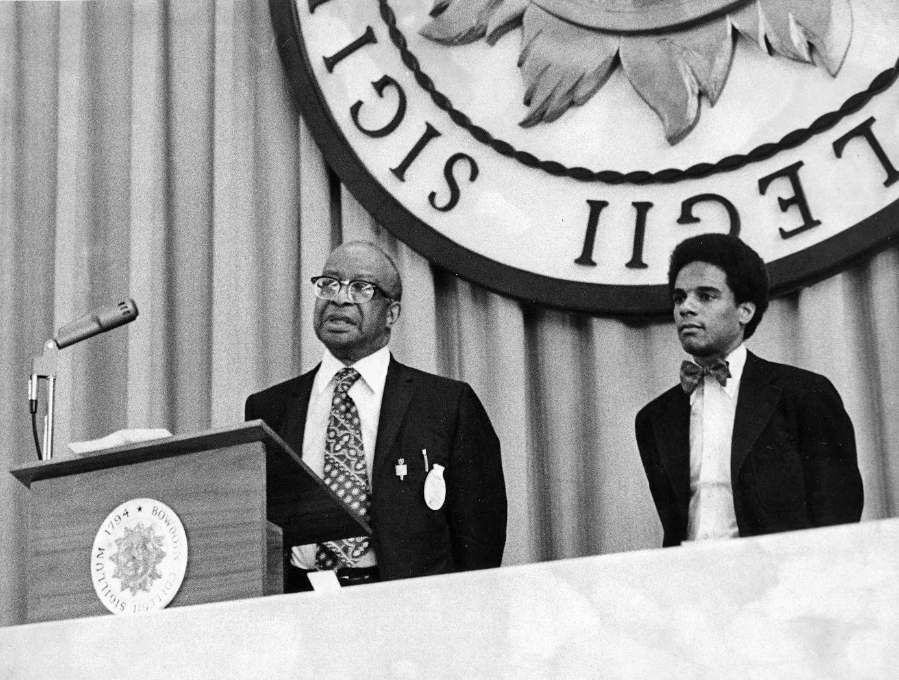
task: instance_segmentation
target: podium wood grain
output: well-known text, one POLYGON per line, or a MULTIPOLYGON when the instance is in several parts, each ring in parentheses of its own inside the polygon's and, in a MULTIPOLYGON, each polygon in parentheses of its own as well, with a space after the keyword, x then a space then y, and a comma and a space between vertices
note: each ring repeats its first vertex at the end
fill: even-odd
POLYGON ((283 592, 281 540, 290 545, 369 534, 371 529, 351 512, 265 424, 257 421, 239 426, 112 449, 91 456, 37 462, 10 471, 32 491, 29 498, 29 559, 28 621, 33 622, 102 614, 108 612, 94 591, 90 573, 90 552, 97 532, 110 512, 124 501, 148 497, 166 504, 181 518, 188 540, 188 565, 183 584, 169 607, 259 596, 283 592))
POLYGON ((176 606, 265 595, 267 560, 264 478, 264 457, 252 452, 262 444, 249 444, 226 450, 213 450, 182 457, 148 462, 46 480, 32 485, 34 495, 29 515, 30 559, 33 572, 47 577, 32 580, 29 586, 29 620, 39 621, 107 613, 92 585, 90 551, 95 535, 108 514, 120 503, 143 496, 164 502, 180 517, 188 538, 188 565, 184 581, 170 606, 176 606))

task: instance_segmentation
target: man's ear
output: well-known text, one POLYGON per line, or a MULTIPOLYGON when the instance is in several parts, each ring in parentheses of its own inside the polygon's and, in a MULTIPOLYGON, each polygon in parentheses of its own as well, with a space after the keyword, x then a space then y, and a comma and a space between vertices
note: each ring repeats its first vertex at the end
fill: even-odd
POLYGON ((388 307, 387 322, 387 327, 390 328, 397 321, 400 316, 401 310, 401 303, 397 301, 392 301, 388 307))
POLYGON ((753 318, 756 311, 756 307, 755 303, 748 301, 738 304, 739 316, 739 320, 742 326, 746 326, 753 318))

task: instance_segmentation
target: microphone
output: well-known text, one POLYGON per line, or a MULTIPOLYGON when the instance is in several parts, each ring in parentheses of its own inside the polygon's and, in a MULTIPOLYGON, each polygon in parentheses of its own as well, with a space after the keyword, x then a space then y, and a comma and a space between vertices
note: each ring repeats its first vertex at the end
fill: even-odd
POLYGON ((54 338, 45 342, 43 348, 43 353, 33 358, 31 375, 28 382, 28 399, 35 444, 39 460, 51 460, 53 452, 54 415, 54 400, 58 350, 135 320, 138 315, 138 309, 134 301, 130 298, 112 306, 105 307, 85 315, 79 319, 60 328, 54 338), (38 435, 36 422, 38 383, 42 379, 46 379, 48 384, 48 399, 47 412, 44 419, 44 450, 42 451, 38 435))
POLYGON ((105 307, 85 315, 79 319, 64 326, 58 330, 54 341, 59 349, 61 349, 119 326, 129 323, 137 318, 138 310, 134 301, 130 298, 112 306, 105 307))

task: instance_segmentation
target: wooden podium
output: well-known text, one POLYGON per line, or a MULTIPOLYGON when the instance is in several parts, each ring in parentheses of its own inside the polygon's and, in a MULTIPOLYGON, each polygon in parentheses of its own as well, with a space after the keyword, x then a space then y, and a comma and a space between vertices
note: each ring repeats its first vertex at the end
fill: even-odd
POLYGON ((187 536, 189 557, 184 580, 170 607, 283 593, 282 543, 296 545, 370 534, 370 530, 273 431, 260 420, 238 426, 115 448, 84 457, 68 457, 21 466, 10 471, 30 490, 28 501, 28 623, 108 613, 95 592, 90 573, 92 543, 106 516, 121 503, 136 498, 152 498, 169 506, 182 521, 187 536))

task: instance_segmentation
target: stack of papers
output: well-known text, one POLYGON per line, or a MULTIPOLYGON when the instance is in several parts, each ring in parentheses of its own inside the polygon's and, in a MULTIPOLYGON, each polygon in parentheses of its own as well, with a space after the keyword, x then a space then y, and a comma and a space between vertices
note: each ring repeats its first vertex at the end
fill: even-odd
POLYGON ((155 429, 123 429, 99 439, 69 443, 69 449, 76 455, 82 456, 90 453, 121 446, 173 436, 171 432, 163 428, 155 429))

